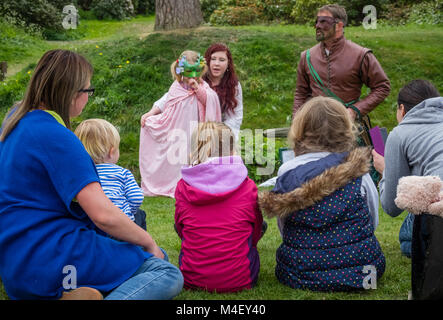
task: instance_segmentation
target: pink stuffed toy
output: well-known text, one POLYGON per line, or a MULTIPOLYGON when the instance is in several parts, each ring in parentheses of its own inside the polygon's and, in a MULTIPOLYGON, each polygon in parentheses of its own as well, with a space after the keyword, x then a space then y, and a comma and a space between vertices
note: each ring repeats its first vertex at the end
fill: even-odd
POLYGON ((427 213, 443 217, 443 192, 440 191, 442 187, 442 182, 438 176, 407 176, 399 179, 399 182, 397 188, 397 196, 394 201, 398 208, 406 210, 411 213, 418 215, 418 214, 427 213))

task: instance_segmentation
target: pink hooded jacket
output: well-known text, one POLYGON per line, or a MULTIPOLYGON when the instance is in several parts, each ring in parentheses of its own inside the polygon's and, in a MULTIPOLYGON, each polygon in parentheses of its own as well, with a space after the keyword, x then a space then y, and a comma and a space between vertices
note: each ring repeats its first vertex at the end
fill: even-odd
POLYGON ((182 172, 182 178, 178 183, 175 194, 176 201, 175 222, 182 244, 179 259, 179 266, 184 278, 184 288, 198 288, 220 292, 232 292, 252 288, 257 281, 260 265, 257 244, 260 238, 263 219, 257 203, 257 188, 255 184, 247 175, 247 170, 239 156, 215 158, 207 162, 191 167, 183 167, 182 172))

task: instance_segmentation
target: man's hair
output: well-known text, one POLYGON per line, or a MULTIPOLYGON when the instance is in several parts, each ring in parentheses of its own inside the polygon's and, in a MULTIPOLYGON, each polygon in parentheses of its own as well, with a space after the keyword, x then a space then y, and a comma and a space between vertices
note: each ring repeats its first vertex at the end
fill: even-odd
POLYGON ((95 164, 103 163, 112 148, 119 148, 120 136, 116 128, 109 122, 103 119, 89 119, 81 122, 74 132, 83 144, 87 152, 89 153, 95 164))
POLYGON ((326 11, 330 12, 334 18, 339 20, 343 22, 345 27, 347 24, 348 19, 347 14, 345 8, 337 4, 329 4, 321 7, 317 12, 326 11))
POLYGON ((292 146, 296 155, 300 155, 312 152, 344 152, 353 150, 356 146, 356 129, 351 119, 345 106, 337 100, 327 97, 318 96, 309 100, 298 110, 294 116, 291 127, 289 132, 288 139, 292 146))
POLYGON ((406 113, 412 109, 415 106, 427 99, 436 97, 440 97, 440 94, 436 87, 429 81, 420 79, 415 79, 417 80, 413 80, 406 85, 399 91, 397 101, 398 107, 403 103, 406 113))

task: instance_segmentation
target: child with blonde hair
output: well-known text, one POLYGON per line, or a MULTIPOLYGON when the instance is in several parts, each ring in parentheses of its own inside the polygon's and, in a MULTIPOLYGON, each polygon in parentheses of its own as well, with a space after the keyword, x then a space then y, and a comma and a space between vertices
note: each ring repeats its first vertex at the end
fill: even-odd
POLYGON ((315 291, 346 291, 369 288, 365 278, 376 271, 376 280, 381 277, 385 268, 385 259, 380 246, 374 234, 378 221, 378 195, 377 190, 368 172, 370 167, 370 150, 366 148, 357 148, 355 144, 355 131, 351 120, 345 107, 339 102, 331 98, 315 97, 304 104, 295 115, 288 135, 295 153, 295 158, 287 162, 279 169, 277 183, 272 191, 264 191, 259 196, 260 207, 270 217, 278 217, 279 226, 283 241, 276 253, 276 276, 280 282, 293 288, 308 289, 315 291))
POLYGON ((252 288, 257 282, 260 265, 257 244, 262 235, 263 218, 257 203, 257 187, 247 174, 247 170, 240 156, 235 154, 235 137, 230 128, 222 123, 207 122, 200 123, 192 136, 192 151, 189 158, 190 165, 182 168, 182 179, 178 182, 175 194, 176 201, 175 220, 176 230, 182 241, 179 259, 179 266, 184 278, 184 287, 191 289, 199 288, 210 291, 223 292, 232 292, 252 288))
POLYGON ((193 51, 184 51, 177 60, 172 63, 171 71, 174 81, 168 92, 165 104, 161 107, 155 106, 147 113, 142 116, 141 124, 139 158, 140 171, 142 180, 141 185, 145 196, 161 195, 173 197, 177 183, 180 178, 180 170, 182 165, 186 164, 186 160, 190 147, 190 135, 198 122, 211 121, 221 121, 220 101, 216 93, 202 78, 207 69, 204 57, 193 51))
POLYGON ((146 215, 144 211, 139 208, 144 199, 143 193, 136 181, 132 173, 127 169, 117 165, 120 153, 119 152, 120 136, 117 129, 110 123, 103 119, 89 119, 81 122, 76 129, 75 133, 81 141, 94 162, 98 173, 103 190, 110 200, 118 207, 133 221, 146 230, 146 215))

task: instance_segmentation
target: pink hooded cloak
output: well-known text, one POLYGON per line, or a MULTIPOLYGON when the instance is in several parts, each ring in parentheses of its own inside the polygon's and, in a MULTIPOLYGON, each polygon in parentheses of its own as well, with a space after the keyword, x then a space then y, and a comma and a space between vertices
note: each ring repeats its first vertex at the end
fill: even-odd
POLYGON ((139 162, 141 177, 141 186, 145 196, 156 196, 160 195, 174 197, 176 186, 181 177, 181 167, 187 163, 190 147, 190 138, 193 131, 197 126, 198 122, 211 121, 221 122, 221 112, 218 96, 204 80, 197 91, 185 90, 178 81, 174 81, 168 92, 168 97, 163 112, 146 119, 145 126, 141 128, 140 137, 139 162))

